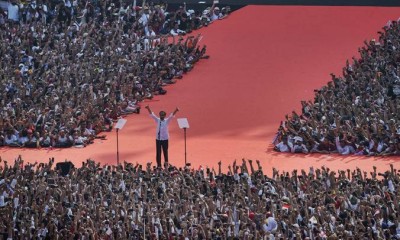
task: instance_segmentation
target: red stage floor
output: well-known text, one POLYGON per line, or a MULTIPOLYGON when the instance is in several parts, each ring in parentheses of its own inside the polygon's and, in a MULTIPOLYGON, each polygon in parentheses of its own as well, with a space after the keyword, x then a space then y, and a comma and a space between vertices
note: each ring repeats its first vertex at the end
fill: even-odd
MULTIPOLYGON (((234 159, 248 158, 260 160, 269 173, 273 166, 279 169, 307 168, 312 165, 317 166, 325 165, 333 168, 355 168, 372 169, 372 165, 378 165, 378 170, 388 168, 388 163, 393 163, 399 167, 399 158, 381 158, 343 157, 335 155, 292 155, 273 153, 270 143, 279 123, 287 113, 300 108, 300 100, 312 99, 314 89, 320 87, 330 80, 329 73, 333 72, 339 74, 347 59, 357 55, 357 50, 362 44, 364 40, 376 37, 376 32, 391 19, 397 19, 400 15, 400 8, 356 7, 308 7, 248 6, 232 14, 228 19, 217 22, 201 30, 204 37, 201 43, 206 44, 210 58, 199 63, 193 71, 173 86, 167 88, 168 92, 166 96, 158 97, 149 103, 154 111, 164 110, 171 111, 177 106, 181 109, 177 117, 187 117, 191 126, 187 133, 187 144, 188 160, 195 168, 199 165, 217 166, 217 162, 221 160, 225 169, 234 159)), ((127 116, 128 123, 120 132, 120 159, 135 163, 155 162, 155 124, 143 110, 140 115, 127 116)), ((41 150, 13 149, 1 149, 0 153, 3 159, 13 160, 19 153, 28 161, 46 161, 50 157, 55 157, 56 161, 71 160, 80 166, 80 162, 89 158, 105 163, 116 163, 116 132, 111 132, 105 141, 98 141, 85 149, 41 150)), ((170 155, 171 163, 178 165, 184 165, 184 149, 183 132, 174 121, 171 125, 170 155)))

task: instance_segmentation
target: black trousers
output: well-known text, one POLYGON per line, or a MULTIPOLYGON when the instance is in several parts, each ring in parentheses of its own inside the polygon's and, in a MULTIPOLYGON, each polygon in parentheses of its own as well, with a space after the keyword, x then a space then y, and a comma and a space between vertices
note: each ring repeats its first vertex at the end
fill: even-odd
POLYGON ((161 167, 161 151, 163 152, 164 158, 164 162, 167 163, 168 163, 168 140, 156 140, 156 155, 157 167, 161 167))

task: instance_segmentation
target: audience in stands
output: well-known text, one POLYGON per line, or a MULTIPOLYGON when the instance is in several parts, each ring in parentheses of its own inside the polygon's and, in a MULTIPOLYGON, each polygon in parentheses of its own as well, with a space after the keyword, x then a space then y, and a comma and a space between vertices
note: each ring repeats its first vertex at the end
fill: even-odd
POLYGON ((297 153, 331 153, 336 152, 343 155, 376 155, 380 156, 395 155, 400 155, 400 68, 399 64, 400 58, 400 21, 390 21, 379 34, 379 39, 365 42, 365 46, 359 49, 360 59, 353 58, 350 63, 348 60, 343 70, 343 77, 338 77, 332 74, 332 81, 322 88, 315 91, 315 98, 313 102, 301 101, 302 109, 301 115, 293 111, 281 124, 274 142, 276 151, 297 153))
POLYGON ((307 171, 280 172, 273 168, 273 177, 265 176, 258 160, 255 170, 251 159, 238 164, 234 161, 227 174, 221 173, 221 162, 217 173, 214 169, 204 168, 192 169, 188 166, 182 169, 171 166, 165 169, 152 168, 150 163, 144 167, 127 163, 117 166, 103 166, 90 160, 82 163, 82 167, 75 169, 70 162, 58 163, 54 169, 54 158, 46 164, 29 164, 18 158, 11 167, 5 162, 0 167, 0 233, 4 239, 333 239, 400 239, 398 186, 399 188, 399 172, 391 166, 389 171, 379 174, 375 168, 369 173, 358 170, 332 171, 328 168, 316 169, 311 168, 307 171))
POLYGON ((206 24, 209 20, 203 21, 201 17, 211 17, 211 14, 205 15, 189 10, 185 6, 174 12, 167 12, 167 4, 143 3, 141 8, 134 3, 125 3, 113 0, 99 1, 56 1, 38 0, 23 4, 13 0, 6 11, 0 12, 0 60, 0 146, 25 147, 56 147, 85 146, 97 138, 104 138, 98 133, 112 129, 113 121, 126 114, 141 112, 139 103, 158 94, 166 94, 165 85, 174 83, 193 67, 196 62, 206 57, 206 47, 199 44, 201 36, 189 36, 185 39, 181 36, 206 24))

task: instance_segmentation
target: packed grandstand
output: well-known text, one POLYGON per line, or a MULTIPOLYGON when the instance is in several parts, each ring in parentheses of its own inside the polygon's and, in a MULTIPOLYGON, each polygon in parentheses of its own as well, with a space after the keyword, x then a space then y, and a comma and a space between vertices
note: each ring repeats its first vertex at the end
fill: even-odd
POLYGON ((400 182, 398 170, 393 168, 385 172, 377 172, 375 166, 369 173, 359 169, 353 170, 333 171, 326 167, 289 172, 280 172, 274 168, 272 176, 266 176, 259 161, 244 160, 231 164, 227 173, 221 173, 221 161, 217 170, 208 168, 193 169, 189 167, 179 168, 173 166, 163 169, 153 168, 150 163, 145 166, 126 163, 117 166, 101 165, 91 160, 82 163, 82 167, 76 168, 69 162, 54 163, 54 159, 50 159, 48 163, 25 163, 21 157, 9 165, 5 160, 0 164, 0 188, 3 193, 0 197, 0 233, 4 239, 333 239, 398 239, 400 235, 400 226, 398 220, 399 205, 397 191, 400 182))
POLYGON ((274 143, 276 151, 296 153, 338 153, 344 155, 360 155, 377 156, 400 155, 400 69, 398 65, 399 61, 400 41, 399 21, 390 21, 379 33, 379 38, 366 41, 363 47, 359 48, 360 58, 354 58, 348 61, 343 69, 343 76, 339 77, 332 74, 332 81, 320 89, 315 90, 315 97, 313 101, 301 101, 302 108, 301 113, 292 112, 280 125, 274 143))
POLYGON ((114 122, 123 115, 140 112, 140 102, 159 94, 166 94, 165 85, 174 83, 193 68, 198 60, 208 58, 205 45, 200 46, 201 34, 186 35, 225 16, 231 11, 229 7, 220 8, 214 5, 202 11, 187 9, 185 4, 176 10, 169 10, 166 3, 156 5, 151 2, 137 6, 135 2, 125 4, 119 1, 90 1, 86 2, 70 1, 33 1, 26 4, 11 2, 6 11, 0 10, 0 38, 3 43, 0 48, 0 84, 1 99, 0 146, 37 148, 46 147, 83 147, 93 142, 95 138, 104 138, 101 132, 111 130, 114 122))

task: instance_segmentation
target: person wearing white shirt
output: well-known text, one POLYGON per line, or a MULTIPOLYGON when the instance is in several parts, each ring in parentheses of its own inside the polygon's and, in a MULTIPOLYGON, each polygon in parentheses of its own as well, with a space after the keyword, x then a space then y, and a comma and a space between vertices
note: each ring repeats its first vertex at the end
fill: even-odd
POLYGON ((339 154, 344 155, 354 154, 355 152, 355 151, 354 147, 348 144, 344 143, 344 141, 340 141, 339 138, 340 137, 336 137, 336 142, 337 152, 338 150, 339 154))
POLYGON ((139 24, 140 22, 143 26, 147 26, 150 18, 149 10, 148 7, 144 7, 143 13, 142 14, 139 20, 139 24))
POLYGON ((156 34, 152 28, 152 27, 148 25, 148 26, 145 27, 145 32, 146 38, 144 40, 144 47, 145 51, 146 51, 150 50, 153 44, 151 44, 155 41, 159 41, 160 40, 156 39, 155 40, 156 34))
POLYGON ((43 4, 39 5, 39 12, 41 13, 42 19, 42 23, 45 24, 47 23, 48 8, 46 4, 42 3, 43 4))
POLYGON ((178 28, 179 26, 180 25, 176 22, 174 25, 174 27, 175 28, 171 29, 170 34, 174 36, 181 35, 187 34, 186 33, 186 32, 178 28))
POLYGON ((307 154, 309 152, 305 144, 300 141, 295 141, 294 144, 290 144, 289 142, 289 146, 292 153, 303 153, 307 154))
POLYGON ((222 14, 220 13, 220 9, 217 7, 216 6, 213 10, 212 14, 211 15, 211 21, 214 21, 219 19, 222 18, 222 14))
POLYGON ((385 150, 387 146, 386 145, 383 140, 380 140, 378 143, 377 148, 377 152, 380 153, 385 150))
POLYGON ((17 22, 19 21, 19 7, 16 3, 12 2, 10 3, 9 4, 7 9, 8 11, 8 19, 17 22))
POLYGON ((164 158, 164 165, 167 166, 168 164, 168 143, 169 137, 168 126, 173 117, 174 117, 179 110, 178 108, 175 109, 173 113, 171 113, 166 119, 166 112, 164 111, 160 111, 159 116, 158 118, 151 110, 149 106, 147 104, 146 108, 148 111, 150 115, 155 121, 157 125, 156 134, 156 155, 157 167, 161 168, 161 151, 163 152, 164 158))
POLYGON ((267 219, 265 221, 265 225, 264 223, 263 228, 264 232, 268 233, 272 233, 276 232, 276 231, 278 227, 277 221, 275 219, 272 215, 272 214, 268 212, 267 215, 267 219))
POLYGON ((6 135, 4 141, 6 146, 18 146, 18 138, 12 131, 8 131, 6 135))
POLYGON ((281 142, 276 145, 274 149, 279 152, 289 152, 291 151, 289 145, 288 141, 285 137, 281 142))

